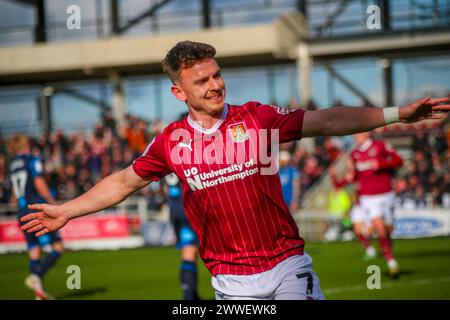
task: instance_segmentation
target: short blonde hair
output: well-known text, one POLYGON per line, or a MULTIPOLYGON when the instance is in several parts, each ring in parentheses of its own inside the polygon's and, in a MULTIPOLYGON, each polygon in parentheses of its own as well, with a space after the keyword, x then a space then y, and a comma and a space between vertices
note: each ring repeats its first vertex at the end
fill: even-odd
POLYGON ((15 155, 19 153, 28 149, 29 147, 29 139, 27 135, 20 133, 21 134, 16 134, 11 137, 10 138, 8 142, 8 152, 13 155, 15 155))

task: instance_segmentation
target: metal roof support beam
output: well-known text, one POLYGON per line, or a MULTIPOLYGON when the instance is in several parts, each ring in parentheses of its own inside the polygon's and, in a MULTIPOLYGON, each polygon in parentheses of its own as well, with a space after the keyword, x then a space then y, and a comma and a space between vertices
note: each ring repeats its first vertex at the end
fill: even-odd
POLYGON ((210 7, 210 0, 201 0, 202 2, 202 8, 203 24, 203 28, 207 29, 211 27, 210 7))
POLYGON ((308 17, 308 0, 297 0, 297 7, 299 12, 306 18, 308 17))
POLYGON ((381 12, 383 29, 384 30, 386 31, 391 29, 390 18, 390 0, 379 0, 381 8, 381 12))
MULTIPOLYGON (((312 66, 313 62, 311 57, 309 53, 309 49, 307 44, 303 42, 300 42, 297 48, 297 71, 298 81, 300 86, 301 104, 303 107, 307 107, 311 101, 311 78, 312 66)), ((315 138, 304 138, 299 141, 299 145, 303 148, 309 152, 313 152, 315 147, 315 138)))
POLYGON ((44 0, 15 0, 29 5, 33 5, 35 7, 36 13, 36 20, 37 22, 35 26, 34 33, 34 41, 37 42, 46 42, 47 38, 46 31, 46 22, 45 9, 44 0))
POLYGON ((14 1, 20 2, 31 5, 38 5, 36 4, 40 1, 38 0, 16 0, 14 1))
POLYGON ((366 105, 371 107, 375 107, 375 103, 374 105, 367 96, 358 88, 354 85, 347 79, 336 71, 332 66, 327 63, 323 62, 321 62, 321 63, 327 71, 337 79, 354 94, 359 97, 364 101, 366 105))
POLYGON ((122 34, 132 27, 140 22, 144 19, 150 17, 152 17, 156 12, 159 9, 165 5, 172 1, 173 0, 164 0, 158 3, 157 3, 151 7, 151 8, 132 19, 127 22, 124 26, 118 26, 118 34, 122 34))
POLYGON ((393 81, 392 64, 392 60, 384 58, 380 60, 380 64, 382 69, 383 78, 384 92, 384 102, 385 106, 393 106, 394 104, 394 98, 393 81))
POLYGON ((38 99, 38 108, 39 120, 42 132, 47 134, 51 133, 53 125, 52 124, 51 103, 53 92, 53 87, 43 87, 40 92, 38 99))
POLYGON ((349 37, 337 37, 325 39, 310 38, 308 41, 311 55, 316 59, 324 60, 360 57, 366 56, 397 55, 402 58, 406 55, 413 55, 437 52, 441 52, 445 54, 450 48, 450 27, 443 27, 441 28, 434 28, 422 29, 411 31, 394 31, 360 35, 349 37))
POLYGON ((309 53, 309 49, 307 44, 303 42, 298 45, 297 54, 297 72, 300 88, 299 88, 301 96, 301 104, 305 106, 309 104, 311 100, 311 86, 310 88, 311 81, 312 63, 312 59, 309 53))
POLYGON ((120 26, 119 7, 118 0, 110 0, 111 18, 111 34, 114 35, 119 35, 120 33, 120 26))
POLYGON ((37 3, 36 7, 37 13, 37 24, 35 28, 35 42, 46 42, 47 40, 46 27, 46 20, 45 11, 44 0, 39 0, 37 3))
MULTIPOLYGON (((383 75, 384 93, 384 102, 385 106, 393 106, 394 104, 393 76, 392 67, 392 60, 386 59, 386 58, 381 60, 382 71, 383 75)), ((390 0, 380 0, 383 31, 391 31, 390 14, 390 0)))
POLYGON ((112 110, 113 116, 118 126, 118 133, 122 134, 125 123, 125 118, 127 111, 126 105, 126 101, 124 87, 122 79, 119 73, 115 71, 111 71, 109 74, 109 78, 113 85, 113 89, 114 91, 112 101, 112 110))
POLYGON ((324 24, 316 28, 317 32, 315 36, 319 36, 323 34, 325 30, 329 28, 333 25, 335 21, 344 11, 352 0, 341 0, 338 6, 334 12, 326 18, 324 24))
POLYGON ((76 90, 75 90, 68 88, 61 88, 59 89, 55 89, 55 94, 57 93, 61 93, 66 94, 90 104, 99 108, 103 113, 107 111, 109 109, 111 109, 111 107, 107 102, 100 100, 94 98, 88 95, 86 95, 76 90))

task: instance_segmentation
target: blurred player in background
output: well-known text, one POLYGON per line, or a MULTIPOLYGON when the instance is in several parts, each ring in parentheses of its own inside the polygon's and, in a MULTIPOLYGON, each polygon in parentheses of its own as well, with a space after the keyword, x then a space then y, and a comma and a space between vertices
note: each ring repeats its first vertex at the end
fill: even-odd
POLYGON ((249 151, 257 144, 265 152, 272 150, 272 133, 278 136, 278 142, 282 143, 316 136, 345 135, 363 132, 394 122, 413 122, 425 119, 443 117, 437 112, 450 110, 449 98, 437 99, 424 98, 403 107, 381 108, 363 108, 337 107, 315 111, 289 110, 256 102, 248 102, 241 106, 225 104, 226 91, 220 68, 215 58, 216 50, 211 45, 184 40, 170 50, 163 62, 163 68, 172 81, 171 90, 175 97, 188 105, 189 116, 168 126, 149 145, 143 154, 129 167, 105 178, 84 194, 61 205, 33 204, 28 207, 37 211, 22 218, 26 224, 21 229, 41 235, 59 229, 72 219, 105 209, 120 202, 137 190, 174 172, 181 181, 183 189, 183 205, 187 216, 199 239, 200 256, 211 273, 217 299, 323 299, 318 277, 312 270, 312 259, 304 250, 304 240, 300 237, 298 227, 284 202, 278 170, 267 169, 260 156, 255 156, 249 151), (238 150, 243 150, 244 157, 238 158, 238 150), (252 131, 257 133, 257 138, 251 135, 252 131))
POLYGON ((354 180, 358 191, 359 205, 354 213, 353 219, 361 242, 366 249, 366 253, 369 254, 371 229, 367 232, 363 232, 364 223, 371 225, 377 234, 379 246, 388 266, 389 274, 394 277, 398 276, 399 272, 399 266, 393 255, 391 238, 391 234, 393 230, 394 216, 394 206, 395 194, 392 189, 392 179, 394 175, 394 170, 402 166, 403 161, 394 149, 389 145, 380 140, 373 140, 368 132, 363 132, 355 135, 356 148, 351 152, 351 171, 354 172, 354 180))
POLYGON ((341 189, 345 188, 348 190, 351 201, 351 207, 349 211, 353 232, 356 237, 365 251, 363 260, 367 261, 376 258, 377 254, 376 250, 371 244, 372 224, 369 215, 364 213, 360 205, 358 190, 355 184, 355 173, 353 169, 354 166, 351 157, 347 162, 347 169, 344 175, 339 179, 336 168, 333 166, 329 169, 329 173, 332 180, 333 185, 335 189, 341 189))
POLYGON ((170 220, 175 231, 177 241, 176 248, 180 250, 182 261, 180 267, 180 279, 183 296, 183 300, 200 300, 197 292, 198 282, 197 260, 198 246, 198 239, 187 217, 183 207, 182 196, 182 189, 179 178, 173 173, 165 177, 163 186, 165 193, 167 196, 167 203, 170 209, 170 220))
POLYGON ((329 236, 330 240, 337 239, 345 240, 353 237, 352 227, 353 227, 350 217, 350 212, 352 208, 356 203, 353 185, 350 181, 351 178, 348 171, 341 180, 337 178, 337 171, 333 163, 328 170, 332 183, 332 188, 330 191, 328 198, 328 212, 338 218, 338 225, 334 228, 330 228, 325 235, 325 240, 329 236))
POLYGON ((280 165, 279 172, 283 195, 283 198, 290 211, 292 214, 296 212, 298 208, 298 204, 300 193, 300 173, 298 169, 294 166, 290 165, 291 155, 288 151, 284 150, 280 152, 280 165))
MULTIPOLYGON (((43 164, 40 158, 32 155, 30 151, 29 138, 25 135, 19 134, 11 137, 8 144, 10 154, 14 155, 9 168, 9 178, 13 187, 13 195, 18 208, 18 218, 21 225, 20 218, 31 212, 27 207, 30 203, 44 203, 55 204, 55 201, 51 194, 43 177, 43 164)), ((25 282, 26 286, 33 290, 35 295, 36 299, 48 300, 50 297, 45 291, 43 287, 43 279, 45 275, 55 264, 63 252, 64 248, 60 237, 57 230, 38 237, 25 231, 29 260, 29 265, 30 275, 26 277, 25 282), (49 244, 51 245, 52 251, 41 261, 41 256, 42 248, 49 244)))

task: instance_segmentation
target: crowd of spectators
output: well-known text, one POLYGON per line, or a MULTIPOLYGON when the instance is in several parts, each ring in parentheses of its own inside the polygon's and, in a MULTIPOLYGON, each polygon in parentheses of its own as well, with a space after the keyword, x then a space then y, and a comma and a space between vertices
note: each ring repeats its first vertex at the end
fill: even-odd
MULTIPOLYGON (((101 123, 97 124, 90 134, 81 133, 65 134, 60 130, 56 130, 50 134, 43 134, 38 137, 31 138, 31 154, 41 157, 45 164, 45 177, 51 191, 55 198, 61 201, 71 199, 90 189, 96 182, 105 177, 124 168, 143 152, 147 144, 153 137, 161 132, 161 121, 157 120, 150 123, 133 116, 127 116, 122 134, 117 132, 116 124, 110 115, 106 115, 101 123)), ((8 203, 11 193, 11 186, 7 179, 7 163, 10 157, 6 151, 6 141, 0 141, 0 203, 8 203)))
MULTIPOLYGON (((159 120, 149 122, 134 116, 127 116, 123 131, 119 133, 111 114, 106 113, 101 123, 97 124, 91 134, 77 133, 64 135, 61 130, 57 130, 48 135, 43 135, 32 139, 32 153, 43 158, 45 163, 45 175, 52 192, 57 199, 63 201, 73 198, 88 190, 100 179, 127 166, 142 153, 152 138, 163 130, 163 123, 159 120)), ((439 128, 429 132, 420 131, 416 134, 412 148, 414 155, 398 173, 393 186, 398 196, 398 206, 412 208, 450 206, 450 153, 444 131, 439 128)), ((313 150, 303 147, 301 143, 295 142, 282 145, 282 149, 287 150, 291 153, 291 164, 300 170, 300 203, 307 190, 319 179, 329 166, 343 151, 342 141, 336 138, 317 138, 313 150)), ((7 203, 11 192, 6 176, 8 157, 4 142, 0 141, 0 203, 7 203)), ((164 202, 157 185, 153 184, 140 192, 149 197, 149 206, 157 210, 164 202)))
POLYGON ((315 146, 311 149, 303 146, 297 142, 286 143, 281 146, 281 150, 287 150, 292 154, 290 165, 296 167, 300 173, 300 192, 299 203, 310 187, 316 183, 324 173, 332 162, 343 152, 343 147, 341 141, 335 138, 326 137, 328 138, 320 138, 316 139, 315 146))
POLYGON ((412 147, 413 157, 405 163, 403 169, 399 171, 393 183, 394 189, 397 195, 397 206, 405 208, 420 208, 439 207, 450 208, 450 150, 448 147, 448 141, 443 128, 436 128, 429 132, 423 131, 419 131, 416 133, 412 147))

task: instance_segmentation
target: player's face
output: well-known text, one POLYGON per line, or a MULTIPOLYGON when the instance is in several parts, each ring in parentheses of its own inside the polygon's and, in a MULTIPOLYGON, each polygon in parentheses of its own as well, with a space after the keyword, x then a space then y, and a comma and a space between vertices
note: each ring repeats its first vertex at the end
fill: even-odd
POLYGON ((280 162, 279 160, 280 167, 287 167, 287 166, 289 162, 289 161, 284 159, 280 159, 280 162))
POLYGON ((363 144, 364 142, 370 138, 370 133, 368 132, 364 132, 356 134, 355 133, 354 137, 356 144, 359 145, 363 144))
POLYGON ((172 86, 172 91, 177 98, 187 103, 189 107, 195 110, 196 112, 213 116, 218 114, 220 115, 224 107, 224 101, 226 93, 224 81, 221 75, 221 71, 217 63, 214 59, 206 59, 195 63, 191 68, 186 68, 181 70, 178 81, 172 86))

